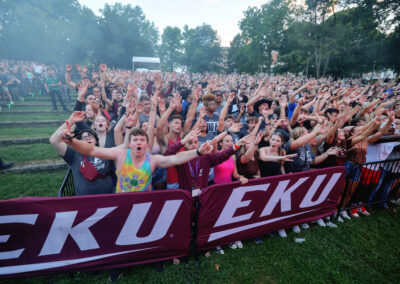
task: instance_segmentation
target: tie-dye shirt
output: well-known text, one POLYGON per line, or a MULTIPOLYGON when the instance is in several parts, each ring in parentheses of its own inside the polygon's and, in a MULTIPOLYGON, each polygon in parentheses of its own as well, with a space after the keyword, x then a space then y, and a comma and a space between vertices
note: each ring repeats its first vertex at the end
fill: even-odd
POLYGON ((118 179, 116 187, 116 193, 132 192, 145 191, 152 191, 152 173, 150 163, 150 154, 146 152, 146 159, 141 167, 142 168, 137 169, 133 164, 130 153, 132 151, 128 149, 126 158, 119 172, 117 170, 116 172, 118 179))

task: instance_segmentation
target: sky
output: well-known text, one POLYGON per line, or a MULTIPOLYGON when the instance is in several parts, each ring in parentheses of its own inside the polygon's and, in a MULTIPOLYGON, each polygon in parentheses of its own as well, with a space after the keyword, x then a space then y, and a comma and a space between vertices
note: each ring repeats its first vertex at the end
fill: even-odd
POLYGON ((249 7, 260 6, 269 0, 167 0, 169 1, 158 0, 78 0, 81 4, 91 9, 97 14, 99 14, 99 9, 103 8, 105 3, 112 4, 119 2, 125 5, 129 4, 141 7, 147 19, 155 24, 161 35, 165 27, 170 26, 178 27, 182 29, 185 24, 190 28, 194 28, 205 23, 211 25, 213 29, 217 30, 217 33, 221 40, 221 45, 228 47, 236 34, 240 32, 238 24, 243 17, 243 12, 249 7))

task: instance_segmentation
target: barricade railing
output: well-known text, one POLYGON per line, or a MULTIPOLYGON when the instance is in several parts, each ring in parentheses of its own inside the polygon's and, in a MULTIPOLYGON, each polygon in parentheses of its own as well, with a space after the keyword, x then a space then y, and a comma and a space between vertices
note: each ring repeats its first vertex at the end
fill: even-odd
POLYGON ((347 169, 346 185, 340 202, 338 208, 341 210, 348 210, 365 206, 370 206, 375 204, 379 204, 383 207, 386 207, 386 202, 399 197, 400 191, 400 159, 391 159, 372 162, 368 162, 357 165, 354 164, 353 167, 346 167, 347 169))
POLYGON ((58 197, 73 196, 77 195, 76 194, 75 188, 72 171, 71 168, 68 168, 68 170, 66 174, 59 190, 58 197))

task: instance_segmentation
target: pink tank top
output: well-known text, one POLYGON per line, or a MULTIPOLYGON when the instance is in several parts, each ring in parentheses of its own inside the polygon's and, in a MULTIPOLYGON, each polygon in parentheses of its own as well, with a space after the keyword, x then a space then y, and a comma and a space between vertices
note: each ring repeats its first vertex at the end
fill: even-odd
POLYGON ((214 167, 214 183, 216 184, 232 182, 232 176, 234 169, 234 164, 235 162, 232 155, 231 157, 222 163, 214 167))

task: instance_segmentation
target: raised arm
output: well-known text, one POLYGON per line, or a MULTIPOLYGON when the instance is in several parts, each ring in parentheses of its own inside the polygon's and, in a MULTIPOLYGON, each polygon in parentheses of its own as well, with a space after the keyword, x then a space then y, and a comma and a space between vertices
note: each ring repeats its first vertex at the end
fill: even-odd
POLYGON ((287 161, 292 161, 291 159, 297 156, 297 152, 296 154, 286 155, 282 156, 268 155, 267 151, 267 147, 263 147, 265 148, 261 148, 259 152, 259 159, 265 162, 270 161, 276 162, 287 161))
POLYGON ((149 118, 147 133, 149 139, 148 150, 149 152, 153 148, 154 142, 154 129, 156 118, 156 111, 159 99, 159 97, 155 95, 151 98, 151 109, 150 113, 149 118))
POLYGON ((300 137, 294 141, 290 143, 290 150, 295 151, 293 150, 297 150, 300 147, 308 143, 314 138, 317 136, 319 131, 321 127, 321 125, 317 124, 314 128, 312 132, 306 135, 300 137))
POLYGON ((200 86, 199 88, 197 88, 195 93, 192 99, 192 102, 190 106, 188 111, 183 129, 186 131, 190 130, 193 120, 195 116, 199 98, 200 98, 202 90, 200 86))
POLYGON ((298 119, 300 112, 301 109, 305 101, 304 98, 301 98, 298 102, 296 107, 290 120, 290 125, 293 126, 295 125, 298 119))
POLYGON ((118 147, 108 148, 104 148, 95 146, 85 142, 73 138, 70 140, 63 140, 71 147, 81 154, 95 157, 106 160, 112 160, 116 161, 118 156, 118 147))
POLYGON ((152 170, 156 168, 166 168, 174 166, 183 164, 197 157, 198 157, 199 154, 202 155, 209 153, 212 149, 212 146, 207 142, 198 148, 199 149, 194 150, 179 152, 178 154, 169 156, 155 155, 151 156, 151 160, 152 170))
POLYGON ((226 102, 224 106, 221 111, 218 123, 218 127, 217 128, 218 132, 222 132, 224 129, 224 123, 226 115, 228 111, 229 106, 233 100, 235 95, 235 93, 231 93, 228 97, 226 102))
POLYGON ((76 84, 75 83, 71 81, 71 75, 72 65, 66 65, 66 84, 70 86, 71 88, 75 90, 76 86, 76 84))
POLYGON ((376 133, 375 134, 368 137, 367 140, 368 143, 371 144, 375 143, 378 140, 384 135, 385 135, 390 128, 395 118, 394 112, 389 115, 389 118, 385 125, 376 133))
POLYGON ((71 138, 72 136, 72 131, 71 127, 76 123, 84 120, 84 118, 85 112, 77 112, 77 111, 72 113, 68 120, 64 123, 54 132, 50 138, 50 142, 57 152, 59 154, 62 156, 66 155, 65 154, 67 149, 67 145, 64 140, 65 138, 65 132, 67 129, 71 138))

